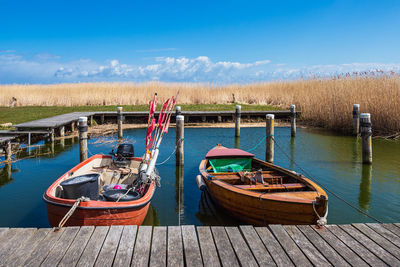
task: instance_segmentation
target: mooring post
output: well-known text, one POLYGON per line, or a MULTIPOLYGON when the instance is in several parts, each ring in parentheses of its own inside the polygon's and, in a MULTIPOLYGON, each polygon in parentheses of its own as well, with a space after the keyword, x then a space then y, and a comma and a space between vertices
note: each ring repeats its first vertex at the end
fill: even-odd
POLYGON ((65 127, 63 126, 62 125, 59 129, 59 135, 60 137, 64 137, 65 135, 65 127))
POLYGON ((118 130, 118 139, 122 139, 123 137, 123 129, 122 125, 123 121, 123 115, 122 110, 123 112, 123 107, 117 107, 117 114, 118 130))
POLYGON ((274 115, 272 114, 267 114, 266 117, 266 161, 272 163, 273 163, 274 159, 274 115))
POLYGON ((80 162, 81 162, 87 159, 87 134, 88 128, 87 121, 87 117, 79 117, 78 125, 79 133, 79 144, 80 158, 80 162))
POLYGON ((176 164, 177 166, 185 164, 184 163, 184 117, 183 115, 180 115, 176 116, 176 164))
POLYGON ((176 116, 181 115, 181 106, 176 106, 176 115, 175 113, 176 116))
POLYGON ((54 143, 55 139, 55 131, 53 127, 50 131, 50 135, 49 138, 51 143, 54 143))
POLYGON ((370 113, 361 113, 360 118, 360 126, 362 142, 362 162, 365 164, 371 164, 372 162, 372 129, 371 118, 370 113))
POLYGON ((353 134, 357 137, 360 131, 359 126, 360 128, 360 110, 359 112, 360 105, 358 104, 353 104, 353 109, 352 113, 353 117, 353 134))
POLYGON ((105 120, 105 116, 106 115, 102 114, 100 116, 100 123, 103 124, 104 124, 105 120))
POLYGON ((12 149, 11 140, 7 140, 3 149, 4 149, 5 154, 5 158, 6 162, 11 162, 12 160, 12 149))
POLYGON ((235 137, 240 137, 240 128, 241 112, 241 107, 240 105, 236 105, 235 118, 235 137))
POLYGON ((290 107, 290 111, 291 115, 290 113, 291 129, 291 137, 295 137, 296 135, 296 107, 293 103, 290 107))

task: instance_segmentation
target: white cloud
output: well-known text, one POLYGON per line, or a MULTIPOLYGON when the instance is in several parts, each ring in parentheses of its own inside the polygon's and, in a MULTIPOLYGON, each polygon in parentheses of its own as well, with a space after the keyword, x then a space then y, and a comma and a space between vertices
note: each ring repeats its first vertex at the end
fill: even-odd
POLYGON ((386 72, 393 71, 400 74, 400 64, 358 63, 331 65, 299 66, 279 63, 274 64, 269 60, 260 60, 248 63, 225 61, 219 61, 215 62, 206 56, 201 56, 194 58, 181 57, 177 58, 171 57, 156 57, 153 64, 145 65, 138 65, 124 64, 115 58, 103 64, 88 59, 66 62, 62 62, 60 57, 48 54, 40 54, 33 57, 27 57, 11 52, 6 53, 0 53, 0 83, 46 83, 100 81, 134 81, 138 82, 151 80, 222 83, 244 83, 271 80, 280 80, 312 77, 317 76, 322 77, 346 73, 381 70, 386 72))

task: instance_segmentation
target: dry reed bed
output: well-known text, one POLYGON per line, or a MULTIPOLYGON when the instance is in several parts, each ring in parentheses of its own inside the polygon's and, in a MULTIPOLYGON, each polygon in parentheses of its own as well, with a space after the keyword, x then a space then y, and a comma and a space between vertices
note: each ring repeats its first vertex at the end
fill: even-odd
POLYGON ((0 105, 5 106, 9 105, 11 98, 16 97, 18 106, 73 106, 96 105, 132 105, 148 103, 156 90, 161 100, 175 94, 180 89, 179 104, 222 104, 235 102, 250 104, 271 104, 286 108, 291 104, 295 104, 302 113, 302 117, 305 122, 335 130, 344 131, 351 129, 351 117, 352 105, 356 103, 361 104, 360 111, 372 113, 373 127, 377 134, 392 134, 400 132, 400 77, 396 75, 377 77, 351 77, 264 83, 257 83, 241 85, 234 84, 225 86, 218 86, 196 83, 161 83, 157 82, 141 83, 87 83, 44 85, 0 85, 0 105))

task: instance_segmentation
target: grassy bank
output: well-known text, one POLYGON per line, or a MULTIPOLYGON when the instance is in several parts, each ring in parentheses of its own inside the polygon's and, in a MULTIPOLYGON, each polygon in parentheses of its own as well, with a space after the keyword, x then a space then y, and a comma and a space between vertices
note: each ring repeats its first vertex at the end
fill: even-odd
MULTIPOLYGON (((174 94, 180 88, 179 104, 190 105, 184 109, 189 110, 193 104, 194 109, 221 108, 233 109, 233 103, 250 104, 252 109, 266 105, 270 105, 287 109, 290 104, 296 104, 298 110, 302 110, 302 118, 303 122, 337 131, 350 132, 352 125, 352 104, 359 103, 361 112, 371 113, 374 133, 388 135, 400 132, 400 76, 396 75, 375 77, 371 76, 339 77, 329 79, 318 79, 237 85, 217 86, 195 83, 162 83, 154 82, 137 84, 133 83, 88 83, 45 85, 0 85, 0 106, 8 106, 12 97, 17 98, 17 106, 47 106, 57 114, 57 112, 68 112, 76 110, 92 110, 108 108, 115 110, 115 105, 135 105, 131 110, 146 110, 145 106, 152 97, 156 90, 161 101, 174 94), (195 106, 203 103, 205 106, 195 106), (217 104, 224 106, 213 106, 217 104)), ((27 112, 26 117, 31 119, 37 115, 27 112)), ((4 116, 14 116, 9 113, 0 118, 4 122, 4 116)), ((5 109, 6 113, 11 111, 5 109)))
MULTIPOLYGON (((26 106, 24 107, 16 107, 12 108, 6 107, 0 107, 0 124, 11 122, 11 123, 16 124, 25 122, 73 112, 86 111, 116 111, 118 106, 78 106, 74 107, 58 106, 53 106, 49 107, 43 106, 26 106)), ((220 104, 216 105, 206 104, 199 104, 195 105, 185 104, 181 106, 184 111, 209 110, 221 110, 219 111, 228 110, 235 110, 235 104, 220 104)), ((242 110, 278 110, 278 107, 267 105, 246 105, 242 105, 242 110)), ((123 105, 123 111, 146 111, 149 109, 148 105, 138 105, 134 106, 130 105, 123 105)), ((158 110, 161 109, 159 105, 158 110)))

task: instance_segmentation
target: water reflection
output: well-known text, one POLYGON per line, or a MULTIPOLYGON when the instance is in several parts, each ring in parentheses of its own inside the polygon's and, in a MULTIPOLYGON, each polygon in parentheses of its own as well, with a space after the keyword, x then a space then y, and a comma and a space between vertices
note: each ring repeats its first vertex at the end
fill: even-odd
POLYGON ((6 163, 0 172, 0 188, 5 185, 11 182, 12 182, 13 179, 11 178, 12 170, 12 164, 10 163, 6 163))
POLYGON ((371 185, 372 169, 372 165, 367 164, 363 164, 362 167, 362 171, 360 187, 359 202, 359 206, 366 211, 370 210, 369 209, 370 203, 371 185))
POLYGON ((178 215, 178 226, 183 218, 184 214, 184 203, 183 205, 184 199, 184 165, 178 165, 180 166, 176 166, 175 173, 176 178, 175 181, 175 189, 176 195, 175 193, 176 205, 175 210, 178 215))
POLYGON ((239 149, 240 147, 240 137, 235 137, 234 140, 234 147, 239 149))
POLYGON ((295 164, 295 138, 293 137, 291 137, 290 142, 290 169, 293 170, 295 169, 294 162, 295 164))
POLYGON ((147 214, 143 222, 143 225, 149 225, 158 226, 160 225, 160 221, 156 210, 150 203, 149 208, 147 214))

